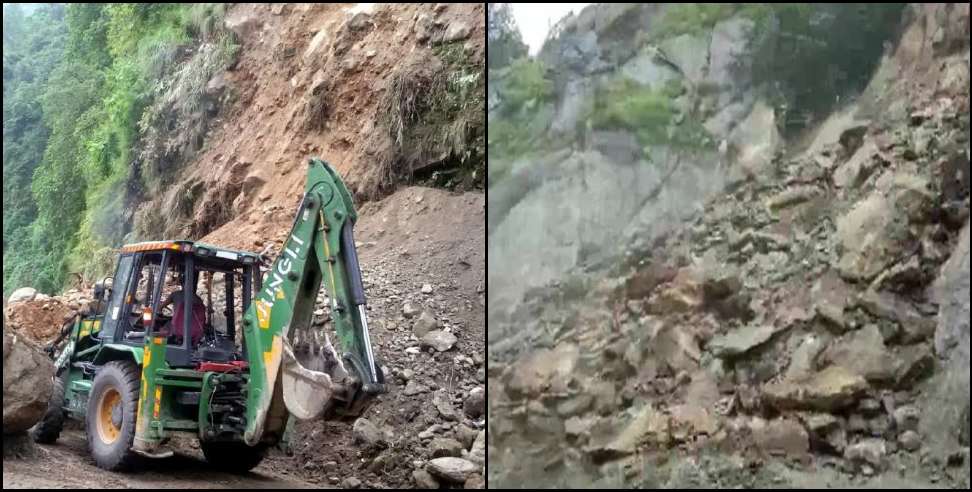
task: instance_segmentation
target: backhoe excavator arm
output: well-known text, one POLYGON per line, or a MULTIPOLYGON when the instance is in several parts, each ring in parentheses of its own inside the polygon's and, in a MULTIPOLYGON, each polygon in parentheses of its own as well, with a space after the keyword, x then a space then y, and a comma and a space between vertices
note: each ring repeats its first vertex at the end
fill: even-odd
POLYGON ((356 216, 350 194, 337 173, 323 160, 311 159, 304 196, 287 239, 244 316, 244 335, 250 370, 247 397, 247 424, 244 438, 248 445, 277 441, 284 431, 289 413, 301 419, 336 416, 353 417, 363 412, 374 397, 384 391, 384 376, 375 360, 368 329, 364 292, 352 231, 356 216), (323 280, 330 300, 330 324, 336 337, 332 340, 321 326, 313 326, 315 305, 323 280))

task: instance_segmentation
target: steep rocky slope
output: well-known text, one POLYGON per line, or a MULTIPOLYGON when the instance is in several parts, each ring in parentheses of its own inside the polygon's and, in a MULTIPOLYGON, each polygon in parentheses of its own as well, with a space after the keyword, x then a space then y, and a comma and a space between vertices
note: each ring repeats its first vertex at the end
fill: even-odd
POLYGON ((303 186, 303 169, 309 156, 320 156, 335 165, 357 197, 370 200, 391 192, 397 182, 425 177, 435 171, 457 173, 451 185, 471 190, 482 177, 482 145, 484 122, 479 117, 485 81, 481 74, 485 54, 482 6, 455 4, 394 6, 377 4, 238 4, 228 10, 225 24, 241 38, 240 56, 235 66, 210 80, 206 91, 232 102, 221 111, 198 156, 184 166, 175 182, 137 207, 135 230, 163 229, 167 236, 202 237, 225 225, 229 230, 249 222, 276 221, 266 210, 278 207, 290 213, 303 186), (400 84, 411 87, 412 106, 406 109, 393 105, 401 94, 400 84), (406 119, 404 128, 418 134, 396 135, 392 117, 406 119), (433 106, 431 99, 454 99, 452 107, 433 106), (423 63, 428 73, 418 70, 423 63))
MULTIPOLYGON (((610 178, 636 172, 598 148, 567 152, 555 161, 565 176, 531 181, 529 161, 511 173, 520 190, 499 196, 509 214, 490 221, 490 253, 524 244, 505 240, 505 227, 520 231, 528 212, 550 209, 551 198, 569 195, 586 197, 578 208, 563 207, 537 222, 553 232, 541 240, 546 258, 533 282, 489 305, 490 483, 666 487, 969 487, 968 427, 969 14, 968 5, 922 5, 908 7, 905 28, 861 96, 810 130, 790 138, 783 153, 747 138, 761 156, 758 172, 743 172, 746 160, 730 159, 730 170, 720 178, 699 179, 700 187, 659 180, 647 185, 663 189, 645 202, 623 197, 647 188, 637 177, 610 178), (602 209, 591 205, 605 190, 616 190, 602 209), (626 218, 638 212, 652 218, 639 223, 626 218), (580 240, 595 241, 586 254, 580 240)), ((757 110, 773 120, 776 111, 754 105, 749 117, 731 117, 744 130, 757 110)), ((619 25, 604 18, 593 26, 619 25)), ((718 163, 697 166, 717 172, 718 163)))

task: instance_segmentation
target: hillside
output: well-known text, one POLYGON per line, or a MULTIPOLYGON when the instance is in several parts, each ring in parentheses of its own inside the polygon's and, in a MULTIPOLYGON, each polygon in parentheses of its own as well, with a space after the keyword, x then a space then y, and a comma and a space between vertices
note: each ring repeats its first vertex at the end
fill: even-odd
MULTIPOLYGON (((277 256, 300 201, 309 158, 320 157, 336 167, 351 191, 358 213, 355 237, 364 277, 374 349, 387 377, 389 390, 360 421, 348 423, 312 422, 297 424, 290 442, 278 448, 249 476, 214 475, 213 482, 225 487, 484 488, 485 460, 484 404, 485 374, 485 10, 482 4, 44 4, 32 10, 4 4, 4 289, 6 330, 45 342, 53 338, 61 319, 88 305, 92 283, 113 272, 117 247, 139 241, 183 238, 277 256), (474 469, 458 482, 426 472, 430 459, 452 456, 474 469), (431 329, 452 340, 439 351, 425 348, 419 338, 431 329), (10 293, 25 286, 30 298, 6 304, 10 293)), ((126 475, 100 472, 88 456, 83 429, 72 428, 58 444, 42 446, 34 459, 5 459, 4 487, 202 487, 199 445, 186 444, 174 458, 157 461, 130 482, 126 475), (191 472, 178 480, 165 478, 184 467, 191 472)), ((322 291, 315 312, 329 310, 322 291)))
MULTIPOLYGON (((519 259, 490 268, 488 313, 490 484, 522 486, 672 488, 968 488, 969 471, 968 316, 969 162, 969 9, 964 4, 857 5, 735 4, 595 4, 557 23, 536 59, 511 56, 506 64, 490 62, 489 124, 510 138, 489 140, 489 256, 519 259)), ((499 29, 489 34, 516 53, 516 35, 499 29)))

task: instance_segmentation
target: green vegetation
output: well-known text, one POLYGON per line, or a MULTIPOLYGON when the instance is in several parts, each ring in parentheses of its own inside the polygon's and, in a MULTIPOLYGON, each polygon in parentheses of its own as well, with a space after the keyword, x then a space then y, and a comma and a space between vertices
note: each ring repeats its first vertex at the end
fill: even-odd
POLYGON ((750 34, 751 52, 739 69, 750 71, 753 81, 775 105, 777 110, 790 120, 790 129, 800 129, 801 123, 833 111, 839 96, 855 95, 866 85, 878 62, 884 42, 890 40, 901 19, 904 3, 800 3, 765 3, 751 4, 733 3, 729 4, 680 4, 669 7, 659 27, 649 36, 654 42, 683 34, 699 35, 712 29, 718 22, 737 15, 750 19, 754 26, 750 34))
POLYGON ((485 82, 482 66, 477 66, 467 53, 462 42, 451 42, 434 46, 433 51, 442 64, 418 60, 398 66, 390 78, 390 86, 381 102, 382 123, 397 148, 394 156, 378 160, 383 165, 377 185, 370 188, 370 193, 378 195, 403 178, 414 179, 431 185, 449 188, 479 188, 485 180, 486 123, 482 108, 484 104, 485 82), (415 170, 430 163, 435 163, 423 169, 415 170))
POLYGON ((731 16, 741 9, 742 4, 718 3, 680 3, 670 7, 665 14, 658 30, 652 35, 652 39, 663 39, 683 34, 698 35, 710 30, 716 23, 731 16))
POLYGON ((546 69, 541 62, 526 57, 514 61, 507 67, 501 71, 500 84, 503 100, 502 106, 497 113, 501 116, 490 122, 489 137, 488 143, 490 152, 500 157, 520 156, 532 149, 545 147, 548 142, 541 141, 553 117, 553 83, 546 76, 546 69))
POLYGON ((522 39, 513 19, 509 4, 505 3, 489 3, 488 8, 488 68, 491 70, 505 67, 515 60, 525 57, 527 53, 527 48, 522 39))
POLYGON ((517 112, 528 105, 532 106, 549 100, 553 94, 553 83, 545 77, 545 68, 541 62, 532 59, 522 58, 511 63, 508 69, 508 74, 505 82, 504 103, 510 112, 517 112))
MULTIPOLYGON (((854 4, 767 4, 760 8, 750 8, 745 11, 756 21, 751 37, 752 49, 752 80, 776 104, 777 110, 793 123, 806 121, 807 116, 818 117, 833 111, 838 105, 839 95, 844 99, 857 94, 867 85, 880 59, 885 42, 891 40, 899 24, 905 4, 858 3, 854 4)), ((798 130, 803 124, 789 125, 787 129, 798 130)))
POLYGON ((597 91, 593 110, 585 121, 589 121, 592 129, 619 130, 629 131, 635 135, 641 145, 647 148, 659 144, 672 146, 696 148, 708 145, 708 135, 698 120, 684 115, 680 121, 676 122, 677 113, 674 100, 683 92, 680 83, 673 81, 660 88, 655 89, 641 85, 627 78, 618 78, 597 91))
POLYGON ((643 145, 664 141, 667 137, 667 129, 674 114, 673 103, 674 95, 664 90, 654 90, 640 85, 628 79, 622 78, 610 84, 598 92, 593 113, 591 117, 593 128, 632 130, 643 145))
POLYGON ((236 54, 232 39, 219 35, 224 6, 216 4, 46 4, 27 16, 17 4, 4 5, 4 268, 4 293, 26 284, 47 292, 58 291, 71 271, 88 279, 107 273, 111 248, 122 243, 132 223, 123 211, 133 192, 145 188, 137 151, 147 128, 138 122, 155 117, 147 110, 169 93, 161 84, 175 70, 181 54, 190 43, 211 43, 218 63, 207 64, 208 69, 197 72, 179 98, 182 105, 198 107, 198 95, 211 75, 236 54))

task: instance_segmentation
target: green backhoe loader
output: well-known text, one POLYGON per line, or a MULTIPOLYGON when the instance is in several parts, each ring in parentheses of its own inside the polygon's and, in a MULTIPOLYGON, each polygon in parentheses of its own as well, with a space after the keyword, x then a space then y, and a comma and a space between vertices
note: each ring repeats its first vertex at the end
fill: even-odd
POLYGON ((278 257, 264 276, 260 268, 268 263, 261 255, 190 241, 163 241, 133 244, 121 247, 115 274, 94 286, 95 301, 87 311, 66 324, 49 349, 56 362, 55 390, 45 418, 31 430, 36 442, 51 443, 58 438, 66 417, 84 421, 90 451, 98 466, 108 470, 128 470, 144 457, 154 458, 172 455, 167 444, 172 437, 196 436, 207 461, 217 468, 244 473, 259 464, 268 448, 282 441, 290 419, 350 419, 362 414, 384 389, 384 377, 373 352, 367 322, 365 297, 352 230, 356 217, 351 196, 337 173, 325 161, 310 159, 305 192, 289 234, 278 257), (313 316, 322 281, 329 297, 330 319, 313 316))

